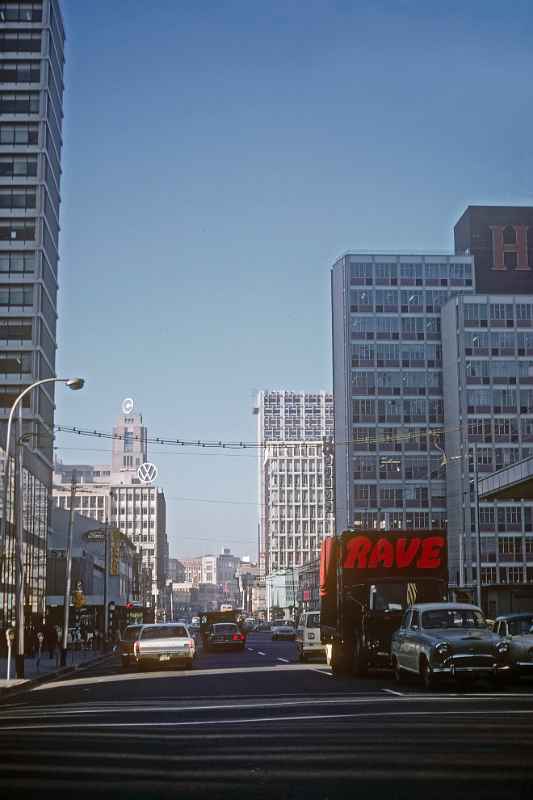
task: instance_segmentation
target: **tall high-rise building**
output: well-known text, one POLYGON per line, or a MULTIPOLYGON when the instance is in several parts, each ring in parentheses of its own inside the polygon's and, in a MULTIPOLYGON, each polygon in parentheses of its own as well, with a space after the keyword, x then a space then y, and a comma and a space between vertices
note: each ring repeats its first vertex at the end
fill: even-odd
POLYGON ((474 288, 473 257, 457 255, 371 255, 353 252, 339 259, 332 268, 333 362, 335 409, 336 525, 338 531, 350 528, 373 529, 425 529, 446 527, 446 474, 441 462, 444 445, 441 435, 432 435, 432 429, 441 431, 443 424, 443 397, 441 309, 453 295, 473 293, 474 288))
POLYGON ((323 442, 333 437, 333 398, 331 393, 323 392, 310 393, 285 391, 262 391, 258 395, 254 410, 257 417, 258 475, 260 510, 259 531, 259 563, 261 576, 275 571, 299 566, 317 557, 323 537, 333 532, 333 465, 323 442))
MULTIPOLYGON (((39 2, 6 2, 1 4, 0 23, 0 419, 2 447, 5 447, 6 418, 15 399, 25 387, 38 380, 55 376, 56 331, 58 275, 58 252, 63 102, 64 30, 58 0, 43 0, 39 2)), ((24 492, 26 540, 25 559, 26 597, 33 614, 40 615, 44 612, 47 528, 47 497, 51 486, 54 409, 54 384, 47 384, 32 392, 23 405, 23 428, 26 435, 24 492)), ((13 622, 14 564, 13 520, 14 492, 12 484, 8 490, 6 556, 0 578, 0 597, 5 623, 13 622)))
POLYGON ((142 415, 131 412, 130 414, 122 414, 113 430, 112 465, 112 482, 117 483, 129 482, 136 479, 137 471, 140 465, 148 460, 147 451, 147 427, 143 424, 142 415))

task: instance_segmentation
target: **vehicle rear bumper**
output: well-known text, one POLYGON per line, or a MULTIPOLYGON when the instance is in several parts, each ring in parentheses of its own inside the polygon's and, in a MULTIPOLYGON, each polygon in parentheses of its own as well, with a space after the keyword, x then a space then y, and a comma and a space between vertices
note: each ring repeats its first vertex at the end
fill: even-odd
POLYGON ((167 653, 163 652, 159 653, 141 654, 139 656, 135 656, 135 660, 137 664, 141 664, 150 663, 154 664, 177 663, 186 663, 190 661, 194 658, 194 651, 190 651, 187 653, 167 653), (161 656, 168 656, 168 659, 166 658, 161 659, 161 656))

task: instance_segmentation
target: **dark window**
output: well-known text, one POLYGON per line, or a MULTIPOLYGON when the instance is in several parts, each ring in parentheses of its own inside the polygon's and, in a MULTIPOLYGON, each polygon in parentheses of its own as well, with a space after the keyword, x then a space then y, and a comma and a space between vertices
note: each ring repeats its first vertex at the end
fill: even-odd
POLYGON ((0 145, 38 145, 38 127, 35 125, 0 125, 0 145))
POLYGON ((0 240, 5 241, 31 241, 35 240, 35 219, 30 219, 22 221, 8 220, 0 220, 0 240))
POLYGON ((13 53, 22 52, 41 53, 41 36, 40 32, 22 31, 7 31, 5 30, 0 32, 0 52, 13 53))
POLYGON ((5 114, 39 114, 39 92, 5 92, 0 95, 0 113, 5 114))
POLYGON ((188 633, 185 627, 181 626, 157 626, 153 627, 147 627, 142 630, 141 639, 142 640, 165 638, 188 637, 188 633))
POLYGON ((38 2, 4 2, 0 4, 0 22, 42 22, 42 3, 38 2))

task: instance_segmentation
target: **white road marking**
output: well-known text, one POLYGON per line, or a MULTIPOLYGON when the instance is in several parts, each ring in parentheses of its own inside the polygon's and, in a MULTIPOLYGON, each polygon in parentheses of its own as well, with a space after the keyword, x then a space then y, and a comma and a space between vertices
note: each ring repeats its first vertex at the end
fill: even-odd
POLYGON ((313 672, 314 671, 317 672, 317 673, 327 677, 333 678, 333 674, 331 672, 327 672, 323 670, 315 668, 311 668, 313 672))
POLYGON ((401 692, 386 688, 383 688, 382 691, 391 695, 404 697, 405 695, 401 692))
POLYGON ((255 651, 254 648, 252 648, 248 647, 247 649, 251 652, 254 652, 255 651))
MULTIPOLYGON (((223 725, 230 725, 258 723, 288 721, 304 721, 330 719, 380 718, 395 717, 435 717, 434 711, 402 711, 372 712, 368 713, 326 714, 263 717, 240 719, 200 720, 169 722, 126 722, 38 724, 5 726, 0 729, 0 733, 5 732, 31 730, 88 729, 137 728, 176 728, 188 726, 223 725)), ((515 715, 529 716, 533 715, 533 710, 519 710, 506 709, 502 710, 480 710, 448 711, 440 712, 438 716, 446 716, 457 717, 464 716, 470 718, 480 716, 502 716, 515 715)))
POLYGON ((288 659, 283 658, 279 656, 277 660, 286 663, 290 663, 290 660, 288 659))
POLYGON ((267 654, 261 651, 257 651, 259 655, 263 656, 267 656, 265 655, 267 654))

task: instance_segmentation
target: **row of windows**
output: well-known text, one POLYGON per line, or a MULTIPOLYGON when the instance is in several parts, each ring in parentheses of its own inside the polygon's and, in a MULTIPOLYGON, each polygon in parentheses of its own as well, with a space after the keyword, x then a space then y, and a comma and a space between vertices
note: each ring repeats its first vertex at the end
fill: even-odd
POLYGON ((11 252, 7 253, 0 253, 0 273, 8 273, 6 274, 20 273, 25 274, 34 272, 36 265, 36 257, 35 253, 24 253, 11 252))
POLYGON ((468 413, 504 413, 515 414, 518 412, 522 414, 533 413, 533 390, 527 389, 522 389, 518 390, 514 388, 498 389, 469 389, 466 394, 467 409, 468 413))
POLYGON ((355 484, 353 488, 353 501, 356 507, 396 507, 400 508, 404 505, 414 507, 444 506, 446 502, 444 484, 432 485, 431 492, 429 487, 424 485, 407 484, 403 486, 393 485, 382 485, 378 486, 371 484, 355 484))
POLYGON ((30 22, 34 23, 42 21, 42 2, 0 2, 0 22, 30 22))
POLYGON ((426 451, 430 449, 436 449, 434 437, 430 437, 426 428, 422 427, 377 427, 353 426, 352 442, 354 450, 373 452, 377 450, 388 452, 392 451, 399 452, 403 449, 409 451, 426 451))
POLYGON ((275 537, 271 538, 271 550, 280 550, 284 551, 289 550, 315 550, 317 546, 317 539, 313 536, 308 540, 306 536, 302 538, 298 536, 294 537, 289 536, 287 539, 283 536, 279 538, 275 537))
POLYGON ((446 527, 447 523, 446 512, 431 510, 431 512, 417 511, 395 511, 391 512, 379 511, 368 511, 357 509, 353 513, 353 528, 363 530, 408 530, 441 529, 446 527))
MULTIPOLYGON (((361 365, 368 366, 394 366, 400 366, 400 362, 407 362, 408 366, 415 362, 424 362, 428 360, 442 360, 442 350, 440 345, 433 345, 429 343, 400 343, 360 343, 354 342, 352 346, 352 367, 361 365)), ((401 377, 402 385, 406 384, 414 373, 404 373, 401 377)), ((358 381, 354 376, 362 373, 352 371, 352 380, 358 381)), ((437 373, 429 373, 434 376, 435 384, 438 385, 437 373)))
MULTIPOLYGON (((481 567, 481 582, 485 585, 498 584, 521 584, 525 582, 529 583, 533 583, 533 568, 526 568, 524 580, 524 571, 522 567, 481 567)), ((475 580, 476 574, 474 567, 472 571, 475 580)))
POLYGON ((332 507, 330 503, 324 506, 320 505, 300 506, 277 506, 271 507, 270 513, 273 520, 290 518, 295 519, 312 518, 317 519, 321 519, 332 512, 332 507))
POLYGON ((33 158, 6 156, 0 156, 0 177, 37 177, 37 159, 33 158))
POLYGON ((40 106, 40 96, 39 92, 2 92, 0 95, 0 114, 38 114, 40 106))
POLYGON ((429 320, 423 320, 426 324, 421 326, 402 320, 398 317, 368 317, 359 316, 352 318, 351 335, 351 339, 358 339, 365 338, 370 340, 375 339, 386 339, 399 340, 404 331, 410 337, 419 333, 423 334, 428 332, 436 334, 440 334, 440 328, 429 320))
POLYGON ((27 210, 36 208, 36 191, 32 188, 16 187, 18 188, 0 187, 0 209, 20 209, 27 210))
POLYGON ((472 278, 472 264, 468 262, 411 263, 407 262, 398 264, 397 262, 360 263, 351 261, 350 266, 350 271, 352 279, 364 278, 369 279, 373 277, 378 281, 403 279, 412 280, 421 279, 439 280, 444 279, 463 280, 472 278))
POLYGON ((37 145, 39 130, 37 125, 16 125, 2 124, 0 127, 0 145, 37 145))
POLYGON ((309 489, 302 488, 301 490, 295 486, 295 490, 289 489, 286 491, 280 488, 280 491, 272 490, 269 497, 270 503, 314 503, 318 500, 320 503, 323 499, 323 492, 317 492, 309 487, 309 489))
POLYGON ((0 343, 5 342, 32 342, 32 319, 4 318, 0 320, 0 343))
POLYGON ((498 359, 494 360, 481 359, 479 360, 467 360, 465 365, 467 378, 485 378, 514 379, 528 377, 533 377, 533 361, 525 360, 520 361, 516 360, 510 361, 498 359))
POLYGON ((413 399, 353 400, 352 404, 353 422, 366 421, 375 421, 377 416, 377 422, 395 421, 414 422, 428 421, 433 422, 440 422, 443 418, 443 401, 440 397, 435 399, 417 398, 413 399))
POLYGON ((29 285, 10 285, 6 286, 0 286, 0 306, 33 306, 33 286, 29 285))
POLYGON ((0 374, 4 377, 8 375, 16 375, 20 377, 32 372, 33 361, 31 352, 10 352, 0 352, 0 374))
POLYGON ((517 303, 514 305, 511 303, 481 303, 465 302, 464 307, 464 322, 466 326, 476 323, 485 323, 485 326, 496 322, 511 323, 515 320, 518 322, 525 321, 531 321, 533 318, 533 305, 529 303, 517 303))
POLYGON ((489 354, 489 349, 492 355, 498 355, 525 354, 525 351, 533 349, 533 331, 486 331, 481 330, 477 331, 464 331, 463 342, 467 355, 476 354, 489 354))
POLYGON ((0 220, 0 241, 35 241, 35 219, 19 220, 5 219, 7 220, 0 220))
MULTIPOLYGON (((302 487, 319 488, 323 488, 323 478, 321 474, 313 475, 288 473, 287 475, 271 474, 269 478, 270 488, 278 488, 293 487, 298 489, 302 487)), ((330 475, 324 481, 326 488, 331 488, 332 484, 332 479, 330 475)), ((328 469, 331 473, 331 468, 328 469)))
POLYGON ((0 32, 0 52, 5 53, 21 53, 19 52, 37 53, 41 53, 41 33, 30 31, 10 31, 4 30, 0 32))
POLYGON ((382 290, 362 289, 358 290, 352 289, 350 293, 350 310, 355 313, 373 311, 377 313, 394 313, 400 311, 404 313, 438 313, 446 303, 456 293, 443 290, 431 290, 414 288, 407 290, 386 289, 382 290))
POLYGON ((304 534, 303 540, 303 547, 307 548, 308 545, 314 549, 315 541, 312 536, 309 540, 305 534, 321 532, 317 528, 314 520, 309 521, 296 519, 298 520, 290 520, 272 521, 270 524, 270 530, 271 536, 275 537, 279 534, 304 534), (311 531, 310 526, 314 526, 311 531))
POLYGON ((0 61, 0 82, 5 83, 40 83, 40 62, 36 61, 30 62, 0 61))

